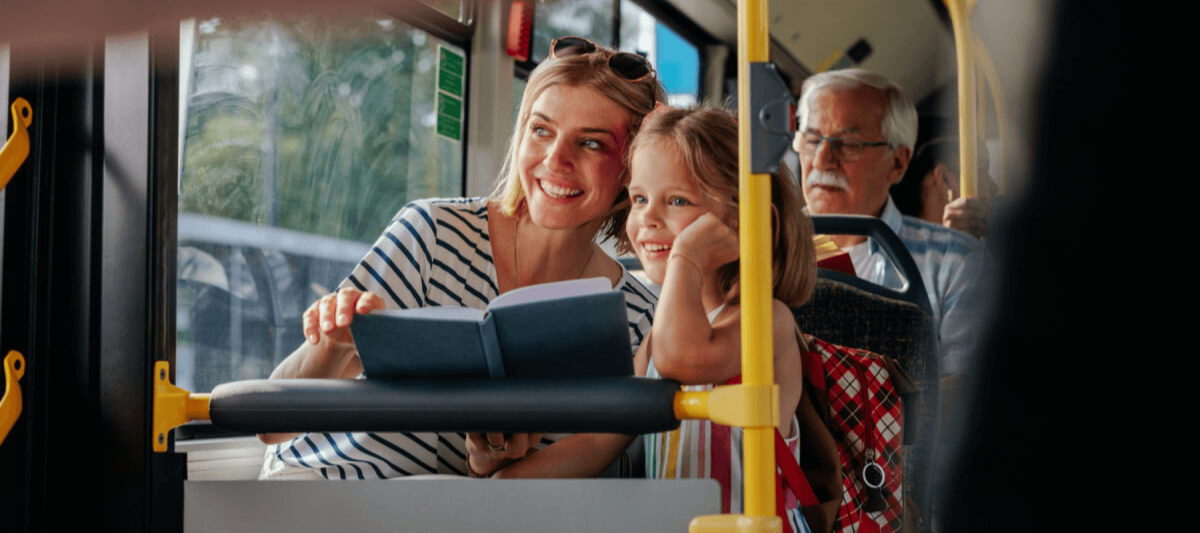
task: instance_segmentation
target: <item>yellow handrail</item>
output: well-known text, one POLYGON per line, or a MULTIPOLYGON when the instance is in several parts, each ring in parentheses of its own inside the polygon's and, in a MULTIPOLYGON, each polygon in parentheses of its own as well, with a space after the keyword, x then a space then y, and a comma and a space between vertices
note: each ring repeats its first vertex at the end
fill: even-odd
MULTIPOLYGON (((767 0, 739 0, 738 5, 739 38, 738 43, 739 219, 742 362, 743 385, 751 391, 763 391, 775 386, 773 372, 771 265, 770 214, 770 175, 751 173, 751 111, 750 64, 769 61, 769 21, 767 0)), ((744 442, 744 515, 706 516, 695 518, 688 528, 693 533, 716 531, 782 531, 782 524, 775 512, 774 427, 759 421, 743 428, 744 442)), ((778 411, 777 402, 767 410, 778 411)))
MULTIPOLYGON (((749 387, 774 385, 773 367, 770 363, 773 354, 772 319, 770 212, 770 180, 768 174, 751 174, 751 157, 750 130, 753 112, 750 106, 750 63, 769 62, 769 2, 765 0, 742 0, 738 4, 739 42, 738 81, 739 148, 740 278, 741 302, 742 370, 743 384, 749 387)), ((776 518, 774 504, 775 476, 773 427, 744 427, 744 447, 745 514, 752 517, 776 518)))
POLYGON ((960 185, 961 195, 967 197, 977 196, 977 169, 976 126, 974 58, 972 51, 974 40, 969 15, 975 4, 975 0, 944 0, 949 12, 954 32, 957 61, 958 77, 959 141, 960 157, 960 185))
POLYGON ((0 401, 0 445, 4 441, 22 411, 23 406, 22 393, 18 383, 25 371, 25 362, 22 355, 14 350, 9 352, 4 361, 4 368, 6 387, 4 396, 0 401))
POLYGON ((0 150, 0 190, 2 190, 22 164, 30 152, 30 144, 27 129, 32 123, 32 108, 28 101, 22 98, 17 98, 12 104, 11 109, 13 124, 13 133, 0 150))

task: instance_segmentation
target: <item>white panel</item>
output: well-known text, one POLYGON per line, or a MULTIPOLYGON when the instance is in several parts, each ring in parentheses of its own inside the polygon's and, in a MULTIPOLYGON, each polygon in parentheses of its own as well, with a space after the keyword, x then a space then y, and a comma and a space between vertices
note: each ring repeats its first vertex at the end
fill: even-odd
POLYGON ((483 480, 458 478, 454 479, 404 479, 385 481, 186 482, 184 529, 186 533, 254 531, 287 533, 348 531, 545 532, 645 532, 684 531, 695 516, 720 513, 720 488, 714 480, 483 480))

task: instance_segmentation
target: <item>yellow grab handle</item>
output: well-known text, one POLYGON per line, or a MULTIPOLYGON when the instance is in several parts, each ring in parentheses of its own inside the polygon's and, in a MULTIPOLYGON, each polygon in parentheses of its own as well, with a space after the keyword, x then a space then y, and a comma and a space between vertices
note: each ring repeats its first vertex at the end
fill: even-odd
POLYGON ((22 355, 14 350, 9 352, 4 361, 6 387, 4 396, 0 401, 0 445, 4 441, 20 414, 23 406, 22 401, 22 393, 18 383, 25 371, 25 362, 22 355))
POLYGON ((16 98, 11 107, 13 122, 13 133, 0 151, 0 191, 4 188, 20 166, 24 162, 30 151, 30 145, 27 129, 32 123, 32 108, 28 101, 22 98, 16 98))

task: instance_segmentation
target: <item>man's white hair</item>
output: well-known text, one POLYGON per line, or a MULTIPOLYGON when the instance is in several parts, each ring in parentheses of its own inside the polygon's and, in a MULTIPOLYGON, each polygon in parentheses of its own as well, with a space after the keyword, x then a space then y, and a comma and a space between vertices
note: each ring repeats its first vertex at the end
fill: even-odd
POLYGON ((917 136, 918 115, 913 103, 900 87, 883 76, 863 69, 855 68, 822 72, 806 79, 803 85, 797 113, 799 120, 799 132, 805 131, 812 101, 815 95, 825 89, 848 90, 869 86, 882 92, 887 103, 880 130, 886 138, 890 149, 901 147, 914 148, 917 136))

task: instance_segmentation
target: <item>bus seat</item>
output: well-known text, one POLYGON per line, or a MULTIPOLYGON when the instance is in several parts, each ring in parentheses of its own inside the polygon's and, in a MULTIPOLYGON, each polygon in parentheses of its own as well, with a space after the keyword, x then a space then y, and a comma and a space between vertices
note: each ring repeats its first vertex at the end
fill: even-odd
POLYGON ((926 293, 914 262, 895 234, 880 220, 869 217, 813 215, 814 231, 819 234, 844 234, 867 235, 875 239, 909 282, 900 292, 855 278, 850 282, 843 273, 820 269, 813 295, 805 305, 792 310, 802 331, 828 342, 871 351, 893 357, 909 375, 921 391, 914 405, 905 405, 905 416, 914 422, 917 435, 905 448, 904 465, 904 491, 927 516, 932 507, 933 472, 940 415, 940 373, 937 357, 937 338, 926 293))

